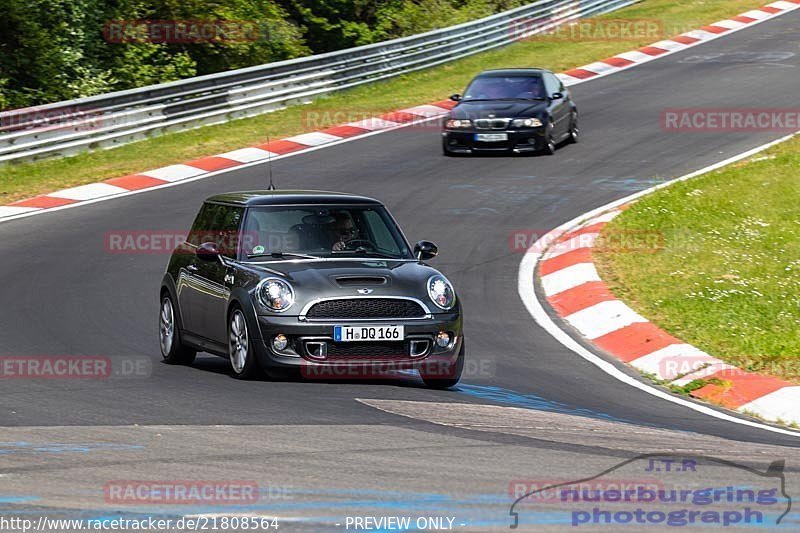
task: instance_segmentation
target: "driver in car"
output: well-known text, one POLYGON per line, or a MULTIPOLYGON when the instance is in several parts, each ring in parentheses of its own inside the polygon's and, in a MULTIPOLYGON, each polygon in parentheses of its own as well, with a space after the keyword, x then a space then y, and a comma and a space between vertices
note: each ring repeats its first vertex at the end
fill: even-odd
POLYGON ((330 226, 329 231, 333 245, 331 247, 332 251, 341 251, 346 249, 349 242, 355 239, 358 235, 358 231, 350 213, 346 211, 332 213, 335 219, 330 226))
POLYGON ((536 99, 545 97, 545 92, 541 82, 541 78, 536 77, 532 77, 525 80, 523 87, 523 91, 516 95, 517 98, 530 99, 536 99))

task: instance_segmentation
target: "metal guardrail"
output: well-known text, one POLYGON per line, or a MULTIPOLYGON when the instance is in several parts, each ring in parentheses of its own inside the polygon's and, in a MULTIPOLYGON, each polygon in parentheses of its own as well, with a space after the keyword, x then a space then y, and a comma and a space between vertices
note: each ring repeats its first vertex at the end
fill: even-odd
POLYGON ((89 150, 112 147, 161 134, 270 112, 294 104, 310 102, 315 96, 419 70, 506 45, 525 37, 546 31, 577 19, 609 12, 632 4, 639 0, 541 0, 534 3, 474 21, 417 35, 359 47, 118 92, 0 113, 0 163, 30 161, 44 158, 70 155, 89 150))

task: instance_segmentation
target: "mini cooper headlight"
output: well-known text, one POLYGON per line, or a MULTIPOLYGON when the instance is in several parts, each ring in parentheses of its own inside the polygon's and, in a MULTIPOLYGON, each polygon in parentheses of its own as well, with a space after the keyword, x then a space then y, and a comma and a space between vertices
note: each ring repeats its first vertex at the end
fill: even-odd
POLYGON ((469 128, 471 125, 471 121, 467 119, 451 119, 446 122, 446 127, 454 129, 465 128, 469 128))
POLYGON ((541 120, 537 118, 526 118, 524 119, 517 119, 513 120, 512 125, 515 127, 537 127, 542 126, 541 120))
POLYGON ((455 293, 451 283, 442 275, 434 275, 428 279, 427 288, 430 299, 440 308, 444 310, 448 310, 452 308, 455 302, 455 293))
POLYGON ((293 305, 295 298, 293 290, 289 283, 279 278, 268 278, 261 281, 257 289, 257 296, 261 304, 266 308, 275 312, 282 312, 293 305))

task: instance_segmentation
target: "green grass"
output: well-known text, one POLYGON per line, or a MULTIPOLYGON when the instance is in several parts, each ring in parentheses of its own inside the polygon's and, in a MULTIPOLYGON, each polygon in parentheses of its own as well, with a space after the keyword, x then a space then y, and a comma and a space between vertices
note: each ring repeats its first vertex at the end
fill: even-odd
POLYGON ((290 108, 261 116, 153 138, 112 149, 34 163, 0 167, 0 205, 37 194, 129 174, 248 146, 319 128, 305 119, 308 113, 345 113, 374 115, 404 107, 446 99, 453 92, 460 92, 475 74, 487 68, 540 66, 559 72, 654 42, 666 36, 672 36, 762 5, 764 0, 646 0, 638 4, 598 18, 608 19, 656 20, 663 29, 663 34, 631 40, 604 41, 600 40, 576 41, 548 38, 534 38, 446 65, 319 98, 310 104, 290 108))
POLYGON ((637 230, 662 232, 665 248, 657 253, 598 253, 598 266, 601 276, 618 296, 643 315, 670 333, 721 359, 745 369, 770 374, 800 383, 800 216, 800 137, 796 137, 750 159, 701 177, 672 185, 642 199, 605 227, 604 232, 637 230))

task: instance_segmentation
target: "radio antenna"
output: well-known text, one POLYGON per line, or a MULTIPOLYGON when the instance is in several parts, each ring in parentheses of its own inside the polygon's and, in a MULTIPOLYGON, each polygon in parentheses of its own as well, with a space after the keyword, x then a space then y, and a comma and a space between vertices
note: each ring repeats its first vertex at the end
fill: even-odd
MULTIPOLYGON (((267 190, 272 191, 276 190, 276 188, 273 181, 273 177, 271 161, 272 152, 268 151, 268 155, 267 159, 268 159, 267 165, 268 169, 269 185, 267 190)), ((269 145, 270 141, 267 135, 267 144, 269 145)))

